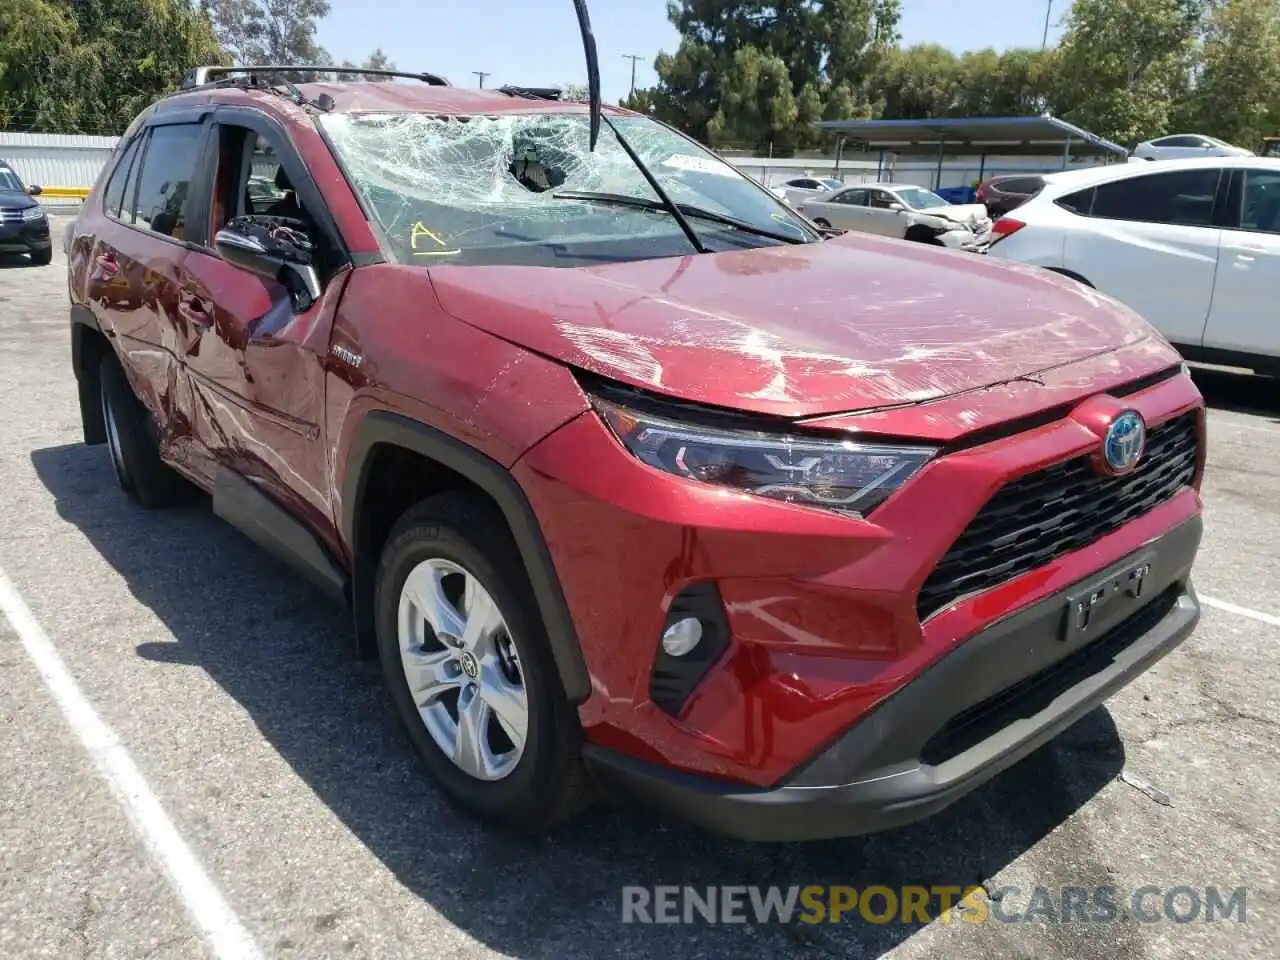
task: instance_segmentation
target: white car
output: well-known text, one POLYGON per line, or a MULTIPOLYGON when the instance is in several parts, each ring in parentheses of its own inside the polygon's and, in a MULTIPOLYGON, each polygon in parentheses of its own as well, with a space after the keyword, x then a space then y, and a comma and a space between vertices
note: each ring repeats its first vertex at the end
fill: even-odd
POLYGON ((1164 137, 1138 144, 1131 153, 1132 158, 1147 160, 1194 159, 1218 156, 1254 156, 1252 151, 1232 145, 1216 138, 1198 134, 1178 134, 1164 137))
POLYGON ((918 186, 887 183, 874 183, 850 187, 834 193, 811 198, 796 204, 796 209, 819 226, 876 234, 961 249, 981 249, 989 241, 991 225, 986 206, 982 204, 952 204, 931 191, 918 186))
POLYGON ((1280 158, 1223 157, 1217 158, 1108 166, 1048 175, 1042 192, 995 223, 989 256, 1042 266, 1073 278, 1115 298, 1139 313, 1190 359, 1280 372, 1280 158))
POLYGON ((830 194, 843 188, 845 183, 837 179, 828 178, 800 177, 789 180, 777 187, 772 188, 772 192, 780 199, 792 205, 813 197, 825 194, 830 194))

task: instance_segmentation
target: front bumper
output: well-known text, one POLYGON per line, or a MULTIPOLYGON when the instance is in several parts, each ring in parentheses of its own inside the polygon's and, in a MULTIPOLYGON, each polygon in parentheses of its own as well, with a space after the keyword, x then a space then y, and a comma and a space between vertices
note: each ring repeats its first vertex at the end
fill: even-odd
POLYGON ((47 216, 43 220, 16 223, 6 222, 0 225, 0 254, 17 254, 41 252, 50 248, 52 244, 47 216))
POLYGON ((600 779, 712 830, 752 841, 795 841, 866 833, 898 826, 938 812, 1055 737, 1155 663, 1190 635, 1199 619, 1199 604, 1188 577, 1201 538, 1202 522, 1196 515, 1123 559, 1060 592, 999 621, 959 645, 887 699, 777 787, 753 788, 683 773, 592 744, 584 752, 600 779), (1139 595, 1100 613, 1088 631, 1067 630, 1077 598, 1128 580, 1134 570, 1146 567, 1139 595))

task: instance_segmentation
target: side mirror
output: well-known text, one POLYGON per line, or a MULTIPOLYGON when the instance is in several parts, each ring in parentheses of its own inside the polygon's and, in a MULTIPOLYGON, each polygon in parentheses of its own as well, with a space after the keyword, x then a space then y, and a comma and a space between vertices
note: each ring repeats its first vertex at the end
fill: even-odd
POLYGON ((307 309, 318 300, 322 292, 318 271, 314 265, 314 247, 304 223, 289 218, 262 216, 241 216, 233 219, 215 235, 215 249, 228 262, 266 279, 282 283, 290 292, 299 311, 307 309))
POLYGON ((40 196, 43 192, 42 186, 36 185, 30 185, 27 189, 27 195, 33 197, 40 196))
POLYGON ((901 213, 905 212, 905 206, 900 203, 895 202, 890 204, 888 209, 896 213, 901 213))

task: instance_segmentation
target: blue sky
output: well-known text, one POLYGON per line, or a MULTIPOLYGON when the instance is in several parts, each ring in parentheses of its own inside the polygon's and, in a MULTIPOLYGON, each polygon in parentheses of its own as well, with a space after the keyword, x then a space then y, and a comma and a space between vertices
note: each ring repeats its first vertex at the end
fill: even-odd
MULTIPOLYGON (((554 85, 585 80, 585 67, 571 0, 331 0, 332 12, 319 26, 318 39, 335 59, 359 62, 379 45, 401 69, 427 69, 445 74, 457 86, 474 86, 478 81, 471 71, 487 71, 486 87, 518 82, 529 85, 554 85)), ((904 43, 938 42, 957 51, 983 47, 1040 46, 1045 16, 1045 0, 903 0, 902 34, 904 43)), ((590 0, 589 5, 600 54, 603 95, 614 102, 629 89, 631 64, 623 55, 638 54, 637 85, 646 87, 655 81, 652 60, 660 50, 674 51, 680 38, 666 18, 666 0, 590 0)), ((1051 42, 1058 33, 1056 26, 1071 0, 1054 0, 1050 33, 1051 42)))

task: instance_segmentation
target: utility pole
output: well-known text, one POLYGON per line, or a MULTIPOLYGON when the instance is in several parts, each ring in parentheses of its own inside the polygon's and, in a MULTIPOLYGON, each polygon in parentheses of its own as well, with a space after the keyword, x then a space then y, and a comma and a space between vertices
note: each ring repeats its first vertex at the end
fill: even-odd
POLYGON ((484 89, 484 79, 492 74, 491 73, 482 71, 472 71, 479 79, 479 84, 480 88, 484 89))
POLYGON ((1046 7, 1046 13, 1044 25, 1044 30, 1042 40, 1042 51, 1047 47, 1047 39, 1050 23, 1050 18, 1053 4, 1053 0, 1047 0, 1046 7))
POLYGON ((636 62, 643 57, 636 55, 623 55, 623 58, 631 61, 631 77, 630 94, 633 99, 636 89, 636 62))

